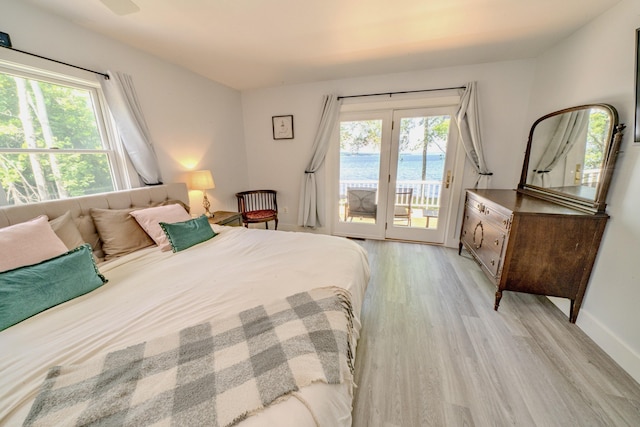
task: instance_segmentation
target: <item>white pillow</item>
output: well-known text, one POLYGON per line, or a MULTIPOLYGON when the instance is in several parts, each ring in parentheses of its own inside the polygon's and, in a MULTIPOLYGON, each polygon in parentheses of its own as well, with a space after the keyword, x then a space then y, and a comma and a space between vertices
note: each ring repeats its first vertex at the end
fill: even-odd
POLYGON ((47 216, 41 215, 35 219, 3 228, 0 228, 0 272, 11 270, 20 267, 35 264, 62 254, 66 253, 68 249, 61 239, 57 236, 48 222, 47 216))
POLYGON ((171 245, 166 235, 159 224, 160 222, 171 223, 186 221, 192 218, 180 204, 173 204, 171 205, 161 206, 132 211, 130 213, 145 231, 156 243, 162 251, 166 251, 171 250, 171 245))

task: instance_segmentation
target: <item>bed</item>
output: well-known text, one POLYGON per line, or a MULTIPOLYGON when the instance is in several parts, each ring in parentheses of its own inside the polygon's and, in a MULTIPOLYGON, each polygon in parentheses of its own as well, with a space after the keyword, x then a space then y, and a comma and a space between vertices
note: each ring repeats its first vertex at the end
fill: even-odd
MULTIPOLYGON (((160 251, 157 246, 150 246, 98 264, 99 272, 109 281, 97 289, 28 318, 0 332, 0 425, 21 425, 29 413, 51 367, 80 365, 148 340, 158 340, 196 324, 230 318, 262 304, 274 304, 294 294, 325 287, 335 287, 349 291, 353 314, 354 346, 359 328, 360 311, 369 277, 369 270, 366 252, 357 244, 346 239, 323 235, 212 225, 216 237, 179 252, 160 251)), ((142 208, 174 201, 188 204, 188 193, 185 184, 170 184, 146 188, 0 209, 0 228, 23 222, 42 214, 54 219, 69 212, 85 242, 90 243, 95 258, 102 261, 104 254, 102 243, 90 214, 90 208, 111 209, 142 208)), ((352 382, 348 379, 339 384, 312 383, 237 422, 242 427, 267 425, 290 426, 351 426, 352 382)))

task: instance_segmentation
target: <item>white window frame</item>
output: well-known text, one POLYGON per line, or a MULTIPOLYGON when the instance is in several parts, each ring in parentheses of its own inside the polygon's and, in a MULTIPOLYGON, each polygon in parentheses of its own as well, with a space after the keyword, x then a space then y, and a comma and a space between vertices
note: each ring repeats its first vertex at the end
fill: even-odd
MULTIPOLYGON (((52 150, 57 154, 92 153, 98 153, 107 154, 114 190, 131 189, 131 172, 128 166, 127 156, 119 137, 115 123, 108 109, 107 103, 98 79, 104 77, 88 72, 86 77, 74 76, 0 59, 0 72, 12 75, 75 88, 89 92, 94 106, 96 121, 103 148, 99 149, 32 149, 28 148, 14 149, 0 148, 0 153, 24 153, 51 154, 52 150)), ((0 199, 0 206, 7 205, 3 190, 0 199)))

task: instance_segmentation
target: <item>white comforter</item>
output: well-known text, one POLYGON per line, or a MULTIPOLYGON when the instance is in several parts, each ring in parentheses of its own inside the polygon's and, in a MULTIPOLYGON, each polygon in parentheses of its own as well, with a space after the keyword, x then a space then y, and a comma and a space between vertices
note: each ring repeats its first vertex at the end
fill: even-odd
MULTIPOLYGON (((161 252, 155 247, 143 250, 103 265, 99 268, 109 282, 97 290, 48 310, 0 332, 0 425, 20 425, 26 416, 50 366, 82 362, 98 354, 123 348, 171 332, 216 316, 223 316, 301 291, 321 286, 334 285, 346 288, 352 293, 355 315, 358 320, 369 275, 366 253, 359 245, 345 239, 321 235, 213 226, 219 235, 211 240, 178 253, 161 252)), ((265 425, 292 426, 316 426, 316 421, 327 426, 351 426, 351 398, 347 385, 313 384, 295 396, 273 406, 241 423, 242 427, 265 425)))

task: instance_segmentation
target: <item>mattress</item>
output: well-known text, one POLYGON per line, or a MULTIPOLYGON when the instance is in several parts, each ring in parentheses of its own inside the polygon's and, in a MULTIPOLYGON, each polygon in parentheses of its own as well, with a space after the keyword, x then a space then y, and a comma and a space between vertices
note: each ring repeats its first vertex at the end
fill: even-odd
MULTIPOLYGON (((156 247, 144 249, 101 265, 99 270, 110 281, 92 292, 38 314, 0 333, 0 425, 20 425, 25 418, 50 366, 83 363, 97 355, 116 350, 167 334, 218 316, 222 317, 302 291, 324 286, 339 286, 352 293, 356 332, 360 326, 358 320, 369 276, 367 256, 362 247, 347 239, 315 234, 215 226, 214 230, 219 233, 215 238, 178 253, 162 252, 156 247)), ((330 385, 317 383, 303 389, 294 396, 269 407, 239 424, 244 427, 264 425, 293 426, 351 426, 351 397, 349 384, 330 385)))

